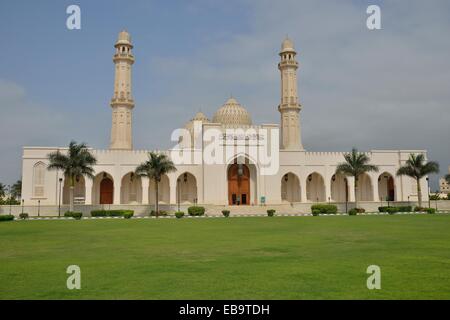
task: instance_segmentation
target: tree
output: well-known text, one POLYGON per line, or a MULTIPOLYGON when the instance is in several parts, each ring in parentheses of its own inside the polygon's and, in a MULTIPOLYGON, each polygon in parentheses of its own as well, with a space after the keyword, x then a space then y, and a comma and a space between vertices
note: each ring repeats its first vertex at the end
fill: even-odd
POLYGON ((4 197, 6 194, 6 188, 7 188, 4 184, 0 183, 0 199, 4 197))
POLYGON ((22 184, 22 180, 18 180, 15 184, 12 185, 11 190, 11 196, 15 199, 20 199, 21 197, 22 184))
POLYGON ((70 193, 70 211, 73 211, 73 198, 75 183, 77 181, 82 177, 94 178, 94 171, 93 167, 97 162, 96 158, 92 154, 85 143, 78 144, 74 141, 71 141, 68 149, 67 154, 63 154, 58 151, 49 154, 48 157, 49 163, 48 170, 62 170, 66 179, 69 179, 70 193))
POLYGON ((358 198, 357 200, 358 192, 358 183, 359 177, 363 174, 367 172, 378 172, 378 167, 374 165, 369 164, 370 158, 365 153, 361 153, 354 147, 350 153, 345 153, 344 156, 345 162, 338 164, 336 170, 336 174, 342 174, 346 176, 353 176, 355 181, 354 183, 355 203, 355 208, 358 208, 358 198))
POLYGON ((426 162, 424 154, 410 154, 409 159, 405 163, 405 165, 400 167, 397 172, 397 176, 408 176, 416 180, 417 186, 418 203, 419 207, 422 207, 422 195, 420 181, 423 178, 433 173, 439 173, 439 163, 432 161, 426 162))
POLYGON ((165 154, 161 154, 153 152, 148 153, 148 158, 149 158, 146 162, 142 163, 136 168, 135 173, 138 176, 143 177, 147 177, 155 182, 156 215, 158 218, 159 212, 159 184, 163 175, 177 170, 172 161, 165 154))

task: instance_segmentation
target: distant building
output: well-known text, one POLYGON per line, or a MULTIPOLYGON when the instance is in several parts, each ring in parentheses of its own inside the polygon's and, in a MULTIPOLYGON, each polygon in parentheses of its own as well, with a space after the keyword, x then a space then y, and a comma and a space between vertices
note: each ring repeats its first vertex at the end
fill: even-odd
MULTIPOLYGON (((440 188, 440 193, 442 193, 446 194, 450 193, 450 185, 445 178, 446 177, 442 177, 439 182, 440 188)), ((448 168, 448 172, 450 175, 450 165, 448 168)))

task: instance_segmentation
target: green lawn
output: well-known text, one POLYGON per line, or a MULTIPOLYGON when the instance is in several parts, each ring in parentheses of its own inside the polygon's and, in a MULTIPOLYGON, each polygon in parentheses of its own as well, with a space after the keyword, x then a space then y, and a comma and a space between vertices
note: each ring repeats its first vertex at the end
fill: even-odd
POLYGON ((450 299, 450 215, 404 215, 400 216, 235 218, 199 219, 43 221, 0 222, 0 299, 119 299, 362 299, 427 298, 450 299), (369 291, 366 287, 366 268, 373 264, 380 266, 382 273, 382 289, 369 291), (73 264, 81 267, 82 290, 66 290, 66 267, 73 264))

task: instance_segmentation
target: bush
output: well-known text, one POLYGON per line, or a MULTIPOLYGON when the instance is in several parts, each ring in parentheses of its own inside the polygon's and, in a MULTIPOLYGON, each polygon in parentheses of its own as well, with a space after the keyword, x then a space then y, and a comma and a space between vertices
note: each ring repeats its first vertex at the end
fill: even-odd
POLYGON ((175 215, 177 219, 183 218, 185 214, 184 212, 178 211, 174 213, 176 214, 175 215))
POLYGON ((354 209, 349 210, 348 214, 351 216, 355 216, 359 213, 358 212, 356 208, 352 208, 354 209))
MULTIPOLYGON (((158 216, 168 216, 169 214, 168 212, 164 210, 160 210, 158 214, 158 216)), ((151 210, 150 212, 150 216, 156 216, 156 212, 155 210, 151 210)))
POLYGON ((398 207, 399 211, 400 212, 412 212, 412 206, 400 206, 398 207))
POLYGON ((3 221, 11 221, 15 219, 16 218, 12 215, 0 215, 0 222, 3 221))
POLYGON ((129 212, 125 212, 123 215, 124 220, 125 219, 129 219, 133 217, 134 213, 133 211, 127 211, 129 212))
POLYGON ((29 217, 28 213, 21 213, 20 215, 19 213, 19 218, 25 220, 23 219, 28 219, 29 217))
POLYGON ((326 204, 317 204, 311 206, 311 211, 317 210, 322 214, 336 214, 338 210, 336 205, 326 204))
POLYGON ((190 216, 203 216, 205 213, 205 208, 203 207, 197 206, 193 206, 188 208, 188 212, 190 216))
POLYGON ((312 215, 315 216, 319 216, 320 212, 321 214, 320 210, 316 209, 313 209, 312 211, 312 215))
POLYGON ((448 193, 447 196, 447 200, 450 200, 450 193, 448 193))
POLYGON ((267 210, 267 214, 269 217, 273 217, 275 215, 276 211, 277 210, 272 209, 268 209, 270 210, 267 210))
POLYGON ((359 213, 364 213, 367 211, 363 208, 355 208, 356 212, 359 213))
POLYGON ((377 208, 379 209, 378 210, 380 213, 387 212, 387 209, 391 207, 385 206, 381 206, 377 208))
POLYGON ((131 214, 131 216, 130 217, 134 215, 134 211, 132 210, 92 210, 91 212, 91 216, 94 217, 119 217, 131 214))
POLYGON ((399 208, 397 207, 388 207, 386 212, 390 214, 391 215, 392 215, 399 212, 399 208))
POLYGON ((425 211, 426 212, 429 214, 435 214, 436 213, 436 209, 434 208, 426 208, 425 211))
POLYGON ((414 208, 414 211, 417 212, 426 212, 428 208, 422 207, 418 207, 418 206, 414 208))
POLYGON ((222 213, 224 217, 229 217, 230 213, 230 211, 228 210, 223 210, 222 213))
POLYGON ((434 194, 429 196, 430 200, 434 201, 436 200, 440 200, 440 195, 438 194, 434 194))
POLYGON ((70 217, 76 219, 76 220, 80 220, 82 217, 82 213, 80 212, 72 212, 69 211, 65 212, 64 216, 66 217, 70 217))

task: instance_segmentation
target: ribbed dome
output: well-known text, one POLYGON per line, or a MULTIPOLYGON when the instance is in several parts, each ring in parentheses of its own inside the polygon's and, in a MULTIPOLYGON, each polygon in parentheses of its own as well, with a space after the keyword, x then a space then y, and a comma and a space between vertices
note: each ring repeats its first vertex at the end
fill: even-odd
POLYGON ((252 124, 250 116, 246 109, 239 104, 234 98, 230 98, 215 114, 213 120, 214 123, 220 123, 228 125, 250 125, 252 124))
POLYGON ((281 52, 290 51, 295 51, 294 45, 292 40, 287 37, 282 43, 281 50, 281 52))

